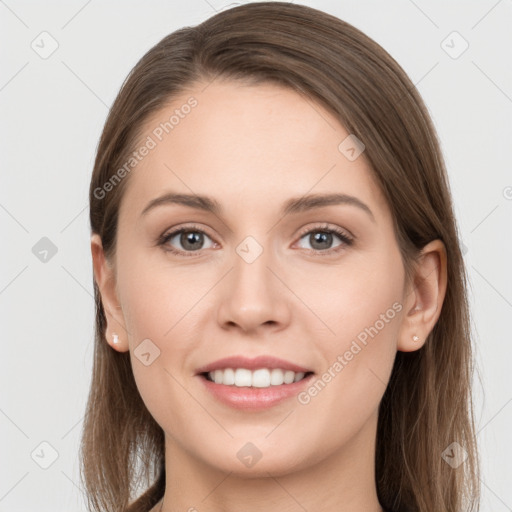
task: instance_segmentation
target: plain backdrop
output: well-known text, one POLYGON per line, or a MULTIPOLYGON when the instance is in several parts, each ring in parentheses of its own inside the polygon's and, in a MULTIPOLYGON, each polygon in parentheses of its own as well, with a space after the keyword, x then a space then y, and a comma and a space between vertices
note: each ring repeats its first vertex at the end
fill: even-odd
MULTIPOLYGON (((0 297, 1 331, 0 380, 0 512, 86 511, 78 474, 78 452, 84 409, 91 377, 94 311, 88 216, 88 188, 96 147, 107 112, 128 72, 149 48, 175 29, 199 23, 232 3, 219 0, 155 1, 65 1, 27 2, 0 0, 0 56, 1 159, 0 216, 1 236, 0 297)), ((337 16, 362 30, 386 49, 404 68, 425 100, 439 134, 448 170, 471 286, 471 302, 476 343, 476 359, 481 379, 475 378, 475 398, 482 467, 482 512, 512 511, 512 385, 512 340, 509 323, 512 313, 512 221, 512 30, 512 4, 511 0, 455 1, 398 0, 389 2, 320 0, 301 2, 337 16)))

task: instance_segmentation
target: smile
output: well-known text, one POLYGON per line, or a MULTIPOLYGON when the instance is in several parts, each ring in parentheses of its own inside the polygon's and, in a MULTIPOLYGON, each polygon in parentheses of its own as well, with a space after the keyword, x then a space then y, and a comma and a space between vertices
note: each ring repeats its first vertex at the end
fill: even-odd
POLYGON ((288 385, 302 380, 305 376, 312 372, 297 372, 276 368, 272 369, 264 368, 257 369, 252 371, 244 368, 227 368, 225 369, 219 369, 204 374, 208 380, 217 384, 221 384, 229 386, 244 387, 267 388, 274 386, 288 385))

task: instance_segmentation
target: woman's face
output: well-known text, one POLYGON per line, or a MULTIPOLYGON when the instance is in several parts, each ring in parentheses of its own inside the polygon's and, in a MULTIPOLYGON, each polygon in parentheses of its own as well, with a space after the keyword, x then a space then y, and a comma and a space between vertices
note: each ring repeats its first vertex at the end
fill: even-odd
MULTIPOLYGON (((406 306, 403 265, 393 230, 391 213, 372 177, 364 152, 329 112, 291 90, 268 84, 253 86, 218 81, 197 85, 147 121, 141 142, 148 150, 139 151, 120 209, 116 259, 116 291, 120 307, 114 315, 126 331, 114 324, 112 329, 127 337, 136 383, 147 408, 166 433, 166 447, 174 456, 225 471, 255 475, 277 475, 305 468, 334 457, 358 458, 373 453, 378 407, 390 376, 406 306), (278 384, 281 372, 216 372, 229 384, 207 382, 200 369, 225 357, 275 357, 314 373, 294 384, 278 384), (151 202, 168 194, 192 195, 189 204, 167 201, 151 202), (199 206, 203 195, 219 206, 215 213, 199 206), (342 200, 312 201, 310 197, 340 195, 342 200), (183 228, 186 232, 163 238, 183 228)), ((286 364, 266 361, 255 366, 274 371, 286 364)), ((244 362, 219 363, 219 368, 244 369, 244 362)))

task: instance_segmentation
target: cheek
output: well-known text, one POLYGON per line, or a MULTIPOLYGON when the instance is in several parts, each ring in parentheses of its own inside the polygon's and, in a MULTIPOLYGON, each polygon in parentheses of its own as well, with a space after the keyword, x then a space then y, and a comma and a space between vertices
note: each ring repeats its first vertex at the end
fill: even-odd
POLYGON ((123 305, 123 311, 127 329, 130 334, 131 342, 136 346, 143 338, 152 338, 163 346, 176 334, 184 321, 189 323, 194 314, 194 307, 211 286, 212 276, 208 278, 198 267, 185 269, 178 266, 173 266, 159 253, 152 255, 133 256, 119 264, 118 275, 120 299, 123 305))
MULTIPOLYGON (((201 412, 188 393, 182 377, 177 369, 170 367, 165 358, 166 354, 162 353, 150 366, 144 366, 131 351, 131 358, 134 377, 138 391, 147 409, 156 422, 167 432, 180 439, 186 439, 191 422, 196 418, 201 418, 201 412)), ((177 358, 182 357, 178 353, 177 358)))
POLYGON ((382 373, 382 380, 386 379, 396 353, 396 343, 401 321, 403 280, 404 276, 399 253, 392 251, 384 252, 380 254, 365 254, 358 258, 354 258, 339 267, 323 270, 324 274, 316 273, 314 279, 308 279, 301 291, 308 302, 314 305, 314 311, 321 322, 312 316, 311 322, 315 321, 317 347, 321 351, 326 368, 334 364, 340 355, 344 360, 344 374, 357 372, 356 380, 363 377, 372 378, 368 368, 376 368, 377 373, 382 373))
POLYGON ((382 258, 351 268, 346 267, 337 274, 338 283, 331 281, 321 301, 324 310, 316 310, 331 330, 317 339, 317 347, 322 352, 324 367, 301 398, 301 403, 314 409, 331 411, 330 421, 333 428, 344 424, 344 433, 356 431, 368 417, 375 412, 386 388, 396 354, 397 337, 401 322, 403 307, 402 302, 403 270, 399 255, 384 254, 382 258))
POLYGON ((173 403, 189 403, 189 399, 178 382, 183 381, 182 368, 193 348, 190 336, 191 330, 200 320, 202 302, 201 298, 212 286, 212 276, 208 277, 205 273, 190 267, 186 271, 182 268, 168 264, 162 256, 153 257, 133 255, 123 258, 118 267, 119 292, 130 346, 130 352, 134 376, 141 395, 148 409, 157 421, 171 421, 160 417, 165 411, 162 404, 173 403))
MULTIPOLYGON (((345 344, 376 323, 379 330, 383 330, 385 321, 385 330, 390 330, 389 326, 393 324, 393 328, 399 323, 396 318, 399 307, 392 305, 403 300, 402 294, 404 274, 399 253, 392 250, 378 252, 353 253, 335 265, 319 265, 314 268, 303 268, 301 273, 288 274, 287 278, 294 292, 310 310, 311 314, 307 314, 308 322, 326 341, 326 347, 335 347, 338 351, 345 344)), ((297 304, 296 312, 302 314, 305 305, 297 304)))
POLYGON ((126 324, 129 334, 131 363, 136 384, 143 401, 153 418, 171 432, 183 434, 182 418, 188 417, 187 409, 190 405, 190 396, 183 387, 184 379, 182 368, 191 349, 189 332, 190 322, 195 320, 194 313, 200 308, 192 308, 201 296, 198 285, 188 286, 183 273, 160 264, 152 264, 150 260, 139 260, 137 265, 127 263, 125 269, 119 268, 120 288, 126 324))

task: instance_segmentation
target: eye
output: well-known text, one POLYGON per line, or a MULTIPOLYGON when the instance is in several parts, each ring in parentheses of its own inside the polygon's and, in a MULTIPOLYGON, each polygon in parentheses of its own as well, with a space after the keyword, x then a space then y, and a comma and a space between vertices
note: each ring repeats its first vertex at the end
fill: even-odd
MULTIPOLYGON (((157 242, 164 250, 180 256, 195 256, 204 249, 213 248, 217 245, 205 231, 196 226, 189 226, 187 227, 181 227, 170 232, 162 235, 157 242), (210 245, 204 246, 206 240, 210 240, 210 245), (176 249, 176 245, 182 246, 176 249)), ((305 239, 310 246, 303 248, 315 255, 328 255, 343 250, 344 248, 353 244, 354 238, 346 232, 337 227, 332 227, 328 225, 322 225, 302 232, 300 236, 300 240, 305 239), (336 238, 341 241, 337 246, 331 247, 336 238)))
POLYGON ((205 238, 211 240, 211 238, 202 230, 194 226, 189 226, 174 230, 161 236, 158 242, 159 245, 163 246, 164 250, 177 254, 185 256, 194 256, 194 253, 206 248, 211 248, 215 243, 207 247, 204 247, 205 238), (177 244, 181 246, 181 248, 175 249, 172 244, 177 244))
POLYGON ((319 253, 318 255, 330 254, 334 252, 337 252, 348 246, 352 245, 354 238, 346 232, 336 227, 330 227, 329 225, 326 225, 310 229, 301 235, 300 241, 304 239, 309 243, 310 247, 306 247, 307 250, 319 253), (342 241, 337 246, 331 247, 335 237, 342 241))

